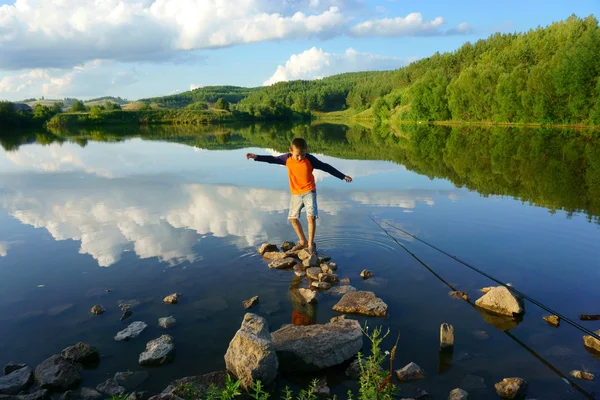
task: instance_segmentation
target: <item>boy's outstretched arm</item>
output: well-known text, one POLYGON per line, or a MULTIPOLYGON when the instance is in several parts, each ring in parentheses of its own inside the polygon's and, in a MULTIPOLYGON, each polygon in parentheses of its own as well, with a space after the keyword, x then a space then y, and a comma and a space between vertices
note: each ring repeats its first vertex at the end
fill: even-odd
POLYGON ((352 178, 344 174, 332 166, 319 160, 311 154, 307 154, 306 157, 311 163, 314 169, 322 170, 338 178, 339 179, 344 180, 349 183, 352 182, 352 178))
POLYGON ((261 155, 257 155, 252 153, 247 153, 246 158, 248 159, 252 159, 256 161, 269 163, 272 164, 286 165, 286 162, 290 155, 289 153, 278 156, 261 155))

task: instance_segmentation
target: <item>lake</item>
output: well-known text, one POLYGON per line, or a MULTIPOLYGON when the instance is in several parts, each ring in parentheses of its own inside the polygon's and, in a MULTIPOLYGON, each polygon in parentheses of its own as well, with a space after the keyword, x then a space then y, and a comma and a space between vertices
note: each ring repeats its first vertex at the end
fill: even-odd
MULTIPOLYGON (((452 298, 447 285, 418 262, 372 221, 371 215, 446 282, 478 299, 479 289, 495 283, 384 223, 395 225, 455 255, 576 321, 580 314, 600 314, 600 138, 596 133, 546 129, 404 126, 392 132, 384 128, 334 124, 177 127, 171 126, 47 132, 15 132, 2 136, 0 155, 0 360, 36 364, 80 340, 98 347, 103 357, 97 369, 83 371, 83 386, 94 387, 118 371, 146 369, 151 377, 140 388, 157 393, 174 379, 223 369, 226 349, 246 313, 240 302, 258 294, 261 304, 252 311, 267 318, 271 331, 291 322, 294 306, 288 294, 290 285, 297 284, 291 271, 270 270, 255 250, 261 243, 297 240, 287 218, 289 192, 286 168, 244 159, 246 153, 281 154, 295 135, 307 138, 310 152, 355 179, 350 185, 320 171, 315 173, 319 194, 318 247, 339 265, 338 275, 360 290, 372 290, 390 306, 387 319, 356 317, 363 324, 392 330, 383 346, 390 350, 401 332, 394 369, 415 361, 428 374, 424 380, 401 384, 403 398, 414 396, 417 388, 424 388, 436 398, 446 398, 451 388, 464 387, 474 399, 496 397, 493 385, 506 377, 518 376, 529 382, 528 398, 577 399, 600 390, 598 381, 574 381, 580 388, 571 387, 558 375, 576 369, 600 373, 600 358, 584 349, 581 332, 563 322, 557 330, 541 319, 548 313, 526 301, 524 319, 504 333, 466 302, 452 298), (176 339, 176 362, 157 368, 141 368, 137 361, 147 342, 166 332, 157 326, 158 318, 173 315, 178 323, 167 332, 176 339), (439 328, 444 321, 455 326, 455 347, 450 359, 439 357, 439 328), (113 336, 133 321, 145 321, 149 326, 139 337, 128 342, 115 342, 113 336), (122 322, 118 303, 135 299, 132 317, 122 322), (178 305, 164 305, 162 298, 175 291, 183 294, 178 305), (471 374, 483 378, 486 387, 467 388, 471 374), (107 311, 98 317, 89 313, 94 304, 101 304, 107 311), (374 272, 374 278, 362 281, 358 274, 365 268, 374 272)), ((326 377, 334 393, 341 395, 357 383, 344 379, 343 368, 334 368, 312 376, 283 376, 278 384, 302 387, 313 377, 326 377)), ((323 295, 315 317, 320 324, 337 315, 332 309, 338 298, 323 295)), ((581 321, 590 331, 600 329, 600 321, 581 321)))

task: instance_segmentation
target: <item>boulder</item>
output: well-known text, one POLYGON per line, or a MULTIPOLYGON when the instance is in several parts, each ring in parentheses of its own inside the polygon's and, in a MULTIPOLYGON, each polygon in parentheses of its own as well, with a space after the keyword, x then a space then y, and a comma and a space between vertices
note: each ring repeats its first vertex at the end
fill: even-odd
POLYGON ((418 365, 412 362, 407 365, 401 369, 395 371, 397 377, 399 381, 405 381, 421 379, 425 377, 425 373, 418 365))
POLYGON ((293 242, 288 241, 284 241, 280 246, 281 250, 285 252, 291 250, 295 245, 295 243, 293 242))
POLYGON ((524 398, 526 394, 527 390, 527 382, 521 378, 514 377, 510 378, 505 378, 500 382, 495 384, 495 388, 498 395, 503 398, 512 399, 517 399, 524 398))
POLYGON ((219 371, 197 376, 185 377, 171 382, 167 388, 161 394, 169 394, 176 395, 180 394, 178 388, 182 388, 182 385, 190 386, 197 392, 200 397, 205 396, 211 385, 218 389, 223 389, 226 385, 227 377, 231 375, 226 371, 219 371))
POLYGON ((94 305, 91 309, 91 313, 95 315, 99 315, 104 313, 105 312, 104 308, 100 305, 94 305))
POLYGON ((61 400, 101 400, 103 397, 101 393, 91 388, 83 387, 77 390, 71 390, 66 392, 61 396, 61 400))
POLYGON ((310 258, 312 254, 306 249, 302 249, 297 253, 297 257, 302 261, 303 261, 310 258))
POLYGON ((167 296, 163 299, 164 303, 169 304, 176 304, 179 302, 178 300, 181 295, 180 293, 174 293, 167 296))
POLYGON ((162 365, 170 362, 174 359, 175 351, 174 339, 169 335, 163 335, 160 337, 150 341, 146 344, 146 350, 140 354, 138 361, 140 365, 162 365))
POLYGON ((84 364, 95 363, 100 360, 100 354, 96 348, 88 344, 80 342, 64 349, 61 354, 63 358, 74 363, 79 363, 84 364))
POLYGON ((348 293, 355 292, 358 290, 354 287, 349 285, 344 285, 340 286, 336 286, 325 292, 325 294, 327 294, 340 297, 343 296, 348 293))
MULTIPOLYGON (((258 252, 262 257, 265 253, 270 252, 278 252, 279 250, 276 245, 267 243, 263 243, 258 249, 258 252)), ((282 244, 282 248, 283 250, 283 246, 282 244)), ((284 244, 286 243, 285 241, 284 244)))
POLYGON ((27 364, 16 364, 11 362, 11 363, 6 364, 3 370, 5 376, 19 369, 21 369, 27 367, 27 364))
POLYGON ((247 313, 244 318, 240 328, 236 333, 230 343, 225 356, 226 369, 239 379, 242 379, 242 387, 248 388, 259 379, 266 386, 277 377, 278 361, 272 342, 267 322, 264 318, 252 313, 247 313))
POLYGON ((372 272, 365 269, 360 273, 360 277, 363 279, 367 279, 373 277, 373 273, 372 272))
MULTIPOLYGON (((600 340, 596 339, 590 335, 587 335, 583 337, 584 343, 585 346, 590 349, 598 353, 600 353, 600 340)), ((596 335, 600 335, 600 329, 594 332, 596 335)))
POLYGON ((128 390, 131 390, 136 388, 143 382, 148 379, 149 375, 148 371, 134 371, 136 372, 128 371, 123 372, 117 372, 114 377, 114 380, 121 386, 128 390))
POLYGON ((158 319, 158 325, 161 327, 165 329, 167 329, 175 325, 176 324, 176 320, 173 316, 169 316, 167 317, 162 317, 158 319))
POLYGON ((591 380, 590 381, 595 379, 595 376, 591 373, 583 371, 575 370, 574 370, 570 372, 570 374, 571 376, 577 379, 587 380, 591 380))
POLYGON ((476 301, 477 306, 490 312, 511 317, 522 315, 524 313, 524 309, 522 301, 516 298, 510 291, 510 290, 503 286, 499 286, 492 289, 487 293, 476 301))
POLYGON ((109 396, 118 396, 124 393, 126 389, 118 384, 114 378, 110 378, 96 387, 96 390, 99 392, 109 396))
POLYGON ((272 334, 273 346, 277 353, 281 370, 287 371, 306 372, 319 370, 340 364, 356 355, 361 350, 363 343, 362 330, 357 320, 342 320, 333 323, 309 325, 285 325, 272 334))
POLYGON ((242 303, 244 309, 248 309, 258 304, 259 302, 259 297, 257 296, 255 296, 250 299, 246 300, 245 299, 242 303))
POLYGON ((325 263, 331 260, 331 257, 329 255, 322 253, 318 253, 317 255, 320 263, 325 263))
POLYGON ((318 276, 318 280, 321 282, 327 282, 333 284, 337 283, 339 279, 338 276, 339 275, 334 274, 320 273, 318 276))
POLYGON ((321 268, 317 267, 311 267, 306 269, 306 274, 310 280, 311 279, 314 280, 318 280, 319 278, 319 274, 323 273, 322 272, 321 268))
POLYGON ((33 383, 33 373, 31 368, 27 366, 16 370, 6 375, 0 377, 0 394, 11 395, 18 395, 21 391, 25 391, 29 389, 33 383))
POLYGON ((320 264, 318 258, 316 254, 309 255, 311 256, 307 258, 302 261, 303 266, 304 266, 307 268, 311 267, 315 267, 320 269, 320 264))
POLYGON ((283 252, 267 252, 263 254, 263 258, 267 260, 281 260, 288 257, 288 254, 283 252))
POLYGON ((548 316, 544 316, 543 319, 545 321, 551 326, 555 328, 559 327, 560 323, 560 319, 558 316, 554 315, 550 315, 548 316))
POLYGON ((288 257, 280 259, 269 262, 268 267, 272 269, 288 269, 294 267, 297 263, 296 259, 289 257, 288 257))
POLYGON ((301 304, 318 303, 320 297, 318 292, 309 289, 303 288, 299 288, 297 289, 290 289, 290 294, 293 300, 298 302, 301 304))
POLYGON ((57 391, 65 391, 79 386, 82 377, 79 374, 79 368, 75 365, 70 363, 59 355, 53 355, 38 365, 35 370, 35 382, 39 388, 57 391))
POLYGON ((311 287, 316 289, 317 290, 328 290, 330 289, 332 285, 330 283, 326 282, 321 282, 315 281, 311 283, 311 287))
POLYGON ((452 348, 454 344, 454 328, 451 324, 443 323, 440 328, 440 347, 442 350, 452 348))
POLYGON ((337 304, 333 306, 333 310, 342 313, 349 314, 357 314, 369 316, 383 317, 387 316, 387 304, 383 302, 380 298, 377 298, 373 292, 358 291, 356 292, 351 292, 344 295, 337 304))
POLYGON ((119 341, 125 340, 126 341, 130 339, 134 338, 138 336, 146 329, 147 325, 144 321, 140 321, 133 322, 126 328, 115 335, 114 340, 119 341))
POLYGON ((451 391, 449 395, 448 400, 467 400, 469 397, 468 392, 460 388, 456 388, 451 391))

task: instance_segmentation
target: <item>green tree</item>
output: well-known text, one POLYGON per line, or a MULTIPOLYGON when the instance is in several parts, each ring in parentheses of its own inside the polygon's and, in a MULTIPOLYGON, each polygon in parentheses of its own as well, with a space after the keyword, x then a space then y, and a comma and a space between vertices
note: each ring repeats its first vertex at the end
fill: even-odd
POLYGON ((442 69, 427 71, 425 75, 411 86, 408 93, 408 97, 411 105, 412 119, 416 120, 437 121, 445 121, 450 119, 450 112, 448 108, 448 101, 446 93, 448 85, 450 81, 446 73, 442 69))
POLYGON ((214 107, 215 109, 222 110, 226 110, 228 111, 230 107, 229 102, 228 102, 222 98, 220 98, 215 102, 214 107))
POLYGON ((52 109, 51 107, 52 113, 57 114, 62 112, 62 108, 64 107, 64 103, 60 102, 55 102, 52 107, 52 109))
POLYGON ((91 119, 98 120, 102 119, 102 113, 103 111, 101 107, 99 106, 93 106, 90 110, 89 116, 91 119))
POLYGON ((39 104, 37 104, 34 110, 33 118, 36 120, 40 120, 45 121, 51 118, 53 114, 50 108, 46 106, 39 104))
POLYGON ((76 100, 71 106, 70 108, 71 112, 82 112, 86 111, 86 108, 82 100, 76 100))

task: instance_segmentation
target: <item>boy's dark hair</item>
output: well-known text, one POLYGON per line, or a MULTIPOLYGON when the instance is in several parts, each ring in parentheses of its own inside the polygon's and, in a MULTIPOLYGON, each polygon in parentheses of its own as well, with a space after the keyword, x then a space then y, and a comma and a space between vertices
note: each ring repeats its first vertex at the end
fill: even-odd
POLYGON ((291 143, 291 146, 297 148, 297 149, 306 151, 307 149, 307 143, 305 139, 303 138, 294 138, 291 143))

